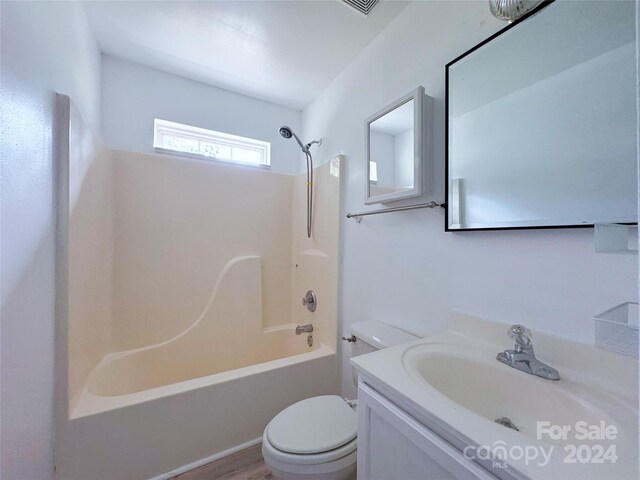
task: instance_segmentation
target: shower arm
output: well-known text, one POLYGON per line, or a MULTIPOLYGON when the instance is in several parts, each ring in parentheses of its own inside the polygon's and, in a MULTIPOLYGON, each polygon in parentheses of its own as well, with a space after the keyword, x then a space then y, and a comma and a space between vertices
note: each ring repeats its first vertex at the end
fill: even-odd
MULTIPOLYGON (((322 142, 322 139, 318 139, 320 140, 315 140, 310 142, 305 146, 308 151, 312 145, 316 144, 319 146, 321 146, 322 142)), ((309 152, 310 154, 310 151, 309 152)))
POLYGON ((299 145, 303 152, 303 153, 308 154, 310 153, 309 148, 311 145, 311 143, 305 146, 296 134, 292 131, 291 133, 294 138, 299 145))

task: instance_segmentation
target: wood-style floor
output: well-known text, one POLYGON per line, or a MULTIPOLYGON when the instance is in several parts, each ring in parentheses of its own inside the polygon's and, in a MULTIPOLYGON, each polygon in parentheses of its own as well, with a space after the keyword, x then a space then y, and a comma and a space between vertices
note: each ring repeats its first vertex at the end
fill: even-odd
POLYGON ((170 480, 272 480, 271 474, 265 466, 261 452, 261 444, 257 445, 220 459, 174 477, 170 480))

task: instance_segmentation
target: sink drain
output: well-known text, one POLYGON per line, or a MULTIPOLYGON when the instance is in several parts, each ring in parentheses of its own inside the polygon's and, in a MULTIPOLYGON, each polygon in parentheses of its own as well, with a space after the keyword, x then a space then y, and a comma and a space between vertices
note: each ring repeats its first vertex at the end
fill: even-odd
POLYGON ((501 425, 514 430, 519 431, 518 427, 507 417, 501 417, 497 419, 496 418, 495 422, 501 425))

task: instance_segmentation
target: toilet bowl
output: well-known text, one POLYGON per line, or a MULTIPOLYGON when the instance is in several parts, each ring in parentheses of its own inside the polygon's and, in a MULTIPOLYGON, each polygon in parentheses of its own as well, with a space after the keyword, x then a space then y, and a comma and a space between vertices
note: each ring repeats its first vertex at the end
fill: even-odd
MULTIPOLYGON (((267 426, 263 434, 262 451, 265 463, 276 480, 353 480, 356 476, 357 440, 357 414, 355 408, 337 395, 326 395, 305 399, 290 406, 275 416, 267 426)), ((417 339, 415 336, 378 322, 369 321, 354 323, 350 328, 351 333, 357 338, 352 352, 352 356, 366 353, 417 339)))
POLYGON ((357 418, 355 411, 341 398, 335 395, 313 397, 300 401, 279 413, 268 425, 264 432, 262 449, 265 462, 275 479, 347 480, 354 478, 356 467, 356 452, 357 418))

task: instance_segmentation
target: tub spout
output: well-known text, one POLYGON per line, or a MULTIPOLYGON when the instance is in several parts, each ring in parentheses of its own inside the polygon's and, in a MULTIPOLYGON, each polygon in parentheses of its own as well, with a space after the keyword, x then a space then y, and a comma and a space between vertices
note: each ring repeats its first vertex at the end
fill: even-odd
POLYGON ((296 330, 295 331, 296 335, 300 335, 303 333, 309 333, 313 332, 313 325, 311 324, 306 324, 308 325, 299 326, 301 325, 296 326, 296 330))

